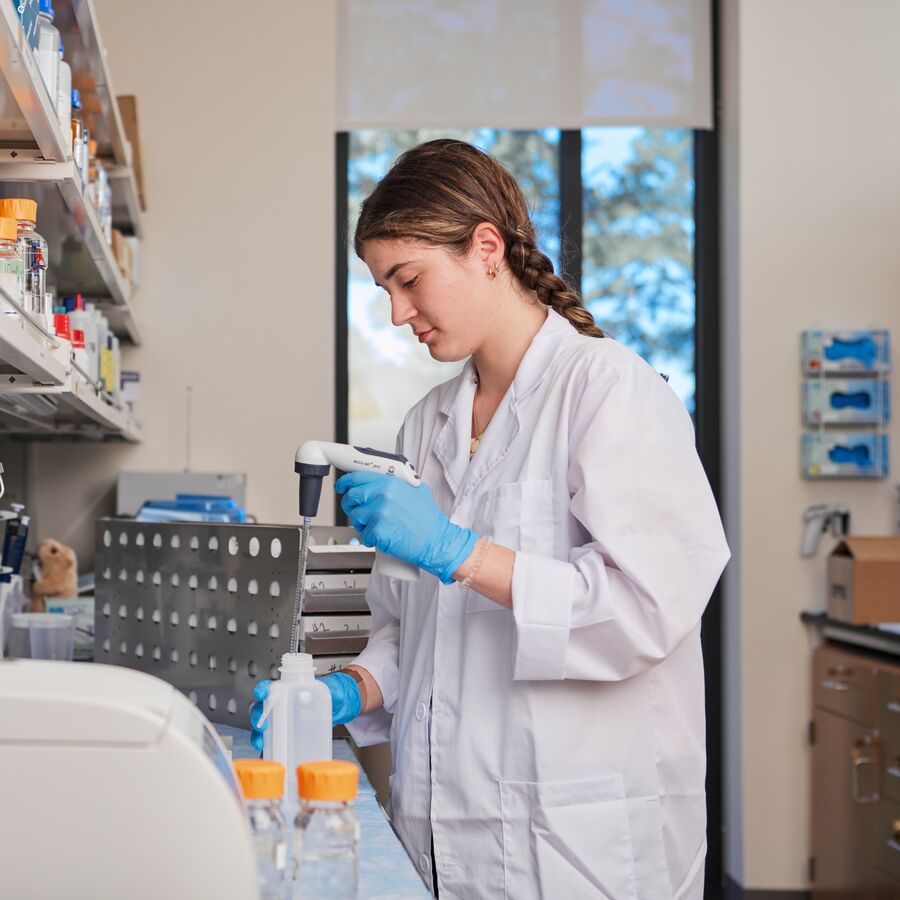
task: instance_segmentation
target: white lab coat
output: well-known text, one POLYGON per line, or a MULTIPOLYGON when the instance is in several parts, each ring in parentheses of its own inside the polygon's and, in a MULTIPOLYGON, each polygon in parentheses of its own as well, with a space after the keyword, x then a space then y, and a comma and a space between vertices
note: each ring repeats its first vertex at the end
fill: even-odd
POLYGON ((423 573, 411 584, 374 575, 367 597, 372 614, 372 638, 357 662, 373 674, 384 696, 384 709, 364 715, 348 727, 361 746, 392 740, 391 819, 411 856, 430 884, 432 836, 442 898, 615 898, 701 898, 706 848, 704 694, 700 617, 729 556, 715 502, 695 450, 691 419, 668 385, 650 366, 614 340, 584 337, 552 310, 527 352, 472 461, 468 455, 475 380, 471 360, 460 376, 430 392, 406 417, 399 444, 452 520, 515 550, 512 611, 423 573))

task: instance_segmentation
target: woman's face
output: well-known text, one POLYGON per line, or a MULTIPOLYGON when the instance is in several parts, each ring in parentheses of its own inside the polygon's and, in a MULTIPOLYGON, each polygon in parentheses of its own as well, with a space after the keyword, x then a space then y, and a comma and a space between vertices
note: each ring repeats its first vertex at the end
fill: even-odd
POLYGON ((443 248, 408 239, 374 239, 364 243, 362 256, 376 283, 390 294, 392 321, 396 327, 409 326, 435 359, 441 361, 456 361, 468 357, 479 347, 492 324, 494 308, 491 295, 492 280, 487 277, 485 264, 474 250, 462 257, 443 248))

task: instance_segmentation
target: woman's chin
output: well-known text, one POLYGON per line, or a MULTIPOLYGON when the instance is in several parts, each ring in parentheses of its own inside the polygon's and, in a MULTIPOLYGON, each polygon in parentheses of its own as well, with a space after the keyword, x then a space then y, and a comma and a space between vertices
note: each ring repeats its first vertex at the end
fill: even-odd
POLYGON ((443 363, 456 362, 467 358, 469 354, 464 354, 453 350, 453 348, 449 348, 442 346, 440 341, 436 341, 428 344, 428 351, 433 359, 443 363))

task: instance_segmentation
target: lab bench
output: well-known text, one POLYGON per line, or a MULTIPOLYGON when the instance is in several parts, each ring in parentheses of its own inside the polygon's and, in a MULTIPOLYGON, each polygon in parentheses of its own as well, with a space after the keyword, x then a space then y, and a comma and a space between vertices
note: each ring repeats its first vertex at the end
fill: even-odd
POLYGON ((812 754, 812 854, 809 871, 813 897, 852 896, 861 900, 884 900, 900 896, 900 634, 895 629, 851 625, 818 613, 803 613, 801 619, 812 628, 816 644, 812 661, 812 712, 809 725, 809 738, 812 754))
MULTIPOLYGON (((393 829, 376 797, 375 791, 360 766, 358 797, 354 805, 360 828, 359 867, 359 900, 374 900, 381 898, 404 900, 431 896, 393 829)), ((232 758, 258 757, 258 752, 251 747, 249 731, 224 725, 218 724, 214 726, 220 735, 232 738, 232 758)), ((332 757, 358 763, 347 740, 334 740, 332 757)))

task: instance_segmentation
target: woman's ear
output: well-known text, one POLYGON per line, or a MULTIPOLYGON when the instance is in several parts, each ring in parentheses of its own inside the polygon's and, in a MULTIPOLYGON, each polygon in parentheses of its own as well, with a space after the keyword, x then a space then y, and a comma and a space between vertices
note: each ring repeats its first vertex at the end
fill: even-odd
POLYGON ((505 241, 496 226, 489 222, 482 222, 473 229, 472 240, 472 249, 479 261, 488 267, 497 268, 505 256, 505 241))

